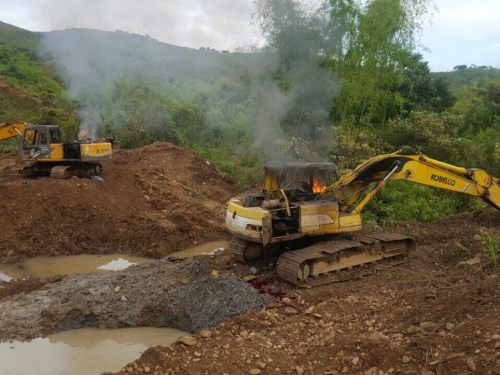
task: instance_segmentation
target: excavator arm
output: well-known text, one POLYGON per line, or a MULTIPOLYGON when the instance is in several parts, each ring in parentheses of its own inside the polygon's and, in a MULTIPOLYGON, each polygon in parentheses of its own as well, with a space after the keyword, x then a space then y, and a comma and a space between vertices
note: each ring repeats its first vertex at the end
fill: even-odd
POLYGON ((416 154, 406 155, 399 151, 392 154, 382 155, 371 158, 343 177, 337 182, 329 187, 317 199, 334 199, 340 202, 340 210, 346 212, 360 213, 364 207, 385 185, 387 180, 404 180, 479 197, 494 207, 500 210, 500 179, 491 176, 482 169, 468 169, 441 162, 430 158, 422 154, 416 154))
POLYGON ((25 128, 29 124, 22 122, 14 122, 10 123, 7 123, 0 125, 0 141, 9 139, 15 137, 22 136, 25 128))

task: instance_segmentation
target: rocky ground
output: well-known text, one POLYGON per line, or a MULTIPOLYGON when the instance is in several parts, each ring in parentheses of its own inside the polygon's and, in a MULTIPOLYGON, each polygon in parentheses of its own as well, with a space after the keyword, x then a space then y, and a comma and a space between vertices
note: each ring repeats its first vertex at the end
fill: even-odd
MULTIPOLYGON (((253 265, 261 270, 252 284, 262 292, 280 297, 260 311, 246 313, 192 337, 192 342, 179 342, 167 348, 151 348, 137 360, 126 365, 120 374, 135 373, 170 374, 374 374, 500 374, 500 327, 497 271, 482 253, 481 232, 498 233, 499 213, 487 211, 482 213, 458 215, 432 224, 403 224, 394 230, 403 233, 413 233, 420 245, 418 250, 411 255, 407 264, 394 267, 373 269, 373 274, 358 280, 332 284, 310 289, 293 287, 277 279, 272 269, 267 269, 264 263, 253 265)), ((221 253, 205 261, 222 272, 240 277, 251 274, 248 266, 235 264, 228 254, 221 253)))
POLYGON ((212 275, 211 269, 198 260, 189 260, 167 259, 136 265, 122 271, 103 274, 81 274, 70 276, 56 282, 49 282, 42 287, 30 293, 20 293, 10 298, 0 301, 0 341, 10 339, 23 340, 47 335, 51 333, 85 327, 104 328, 141 327, 139 326, 170 327, 192 332, 198 332, 204 328, 211 327, 250 310, 260 310, 268 299, 242 280, 225 275, 212 275))
MULTIPOLYGON (((143 325, 176 327, 194 333, 169 347, 152 347, 135 361, 125 364, 120 374, 325 374, 421 374, 500 374, 500 326, 498 290, 499 274, 482 242, 492 235, 500 235, 500 214, 491 209, 449 217, 434 223, 401 223, 389 230, 415 237, 418 247, 403 264, 392 267, 382 263, 368 269, 365 277, 313 288, 292 286, 278 279, 273 269, 279 254, 269 254, 265 259, 250 265, 235 263, 229 252, 218 252, 212 257, 199 257, 181 262, 165 259, 109 274, 79 275, 43 280, 0 282, 0 339, 28 338, 68 329, 86 326, 109 328, 143 325)), ((25 180, 4 174, 0 176, 0 224, 4 229, 0 235, 0 263, 37 255, 122 252, 159 258, 179 248, 228 237, 224 227, 225 200, 231 195, 230 180, 194 152, 168 144, 156 144, 139 150, 118 152, 105 168, 104 182, 86 180, 52 181, 48 179, 25 180)), ((7 169, 16 160, 13 156, 0 157, 0 168, 7 169)))

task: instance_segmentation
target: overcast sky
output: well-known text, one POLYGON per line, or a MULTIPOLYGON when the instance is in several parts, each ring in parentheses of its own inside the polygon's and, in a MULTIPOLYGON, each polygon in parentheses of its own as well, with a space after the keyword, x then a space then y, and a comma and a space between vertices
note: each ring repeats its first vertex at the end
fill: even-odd
MULTIPOLYGON (((0 0, 0 20, 33 31, 45 31, 75 27, 82 27, 113 31, 117 29, 135 33, 147 34, 163 42, 196 48, 206 46, 218 49, 233 49, 257 41, 255 29, 250 26, 251 15, 256 10, 252 0, 4 0, 0 0)), ((454 65, 464 64, 489 65, 500 68, 500 23, 498 19, 500 12, 500 0, 434 0, 440 12, 434 14, 432 25, 425 26, 422 42, 430 50, 423 53, 434 71, 452 70, 454 65)))

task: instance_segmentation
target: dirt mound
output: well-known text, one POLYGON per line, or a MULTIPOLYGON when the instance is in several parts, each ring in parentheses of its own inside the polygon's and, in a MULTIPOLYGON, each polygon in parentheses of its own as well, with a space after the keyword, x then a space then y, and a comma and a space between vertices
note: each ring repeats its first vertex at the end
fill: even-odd
POLYGON ((0 166, 4 166, 4 172, 0 177, 0 223, 2 230, 0 237, 0 258, 4 261, 15 261, 21 257, 42 255, 119 252, 154 257, 159 257, 182 248, 222 238, 228 235, 224 226, 225 203, 230 196, 229 188, 217 168, 190 149, 178 147, 168 143, 157 143, 140 149, 116 152, 112 160, 104 164, 103 182, 88 179, 52 180, 48 178, 28 179, 10 175, 6 172, 16 159, 11 155, 0 155, 0 166))
POLYGON ((201 329, 212 327, 235 316, 245 313, 250 310, 260 310, 264 305, 266 299, 245 282, 229 276, 212 275, 211 270, 198 259, 191 259, 180 261, 167 258, 162 260, 145 263, 133 266, 128 269, 104 274, 84 274, 69 276, 56 283, 47 284, 42 288, 29 294, 20 294, 0 300, 0 340, 11 339, 26 339, 57 332, 85 327, 111 328, 146 326, 159 327, 165 326, 198 333, 201 329))

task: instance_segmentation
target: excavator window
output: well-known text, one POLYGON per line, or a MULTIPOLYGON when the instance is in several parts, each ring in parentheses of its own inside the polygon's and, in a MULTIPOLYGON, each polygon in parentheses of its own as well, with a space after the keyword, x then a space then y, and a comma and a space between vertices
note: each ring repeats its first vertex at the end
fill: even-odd
POLYGON ((47 145, 48 143, 47 130, 44 129, 39 131, 40 137, 40 144, 43 145, 47 145))
POLYGON ((58 130, 50 130, 50 143, 61 143, 60 131, 58 130))

